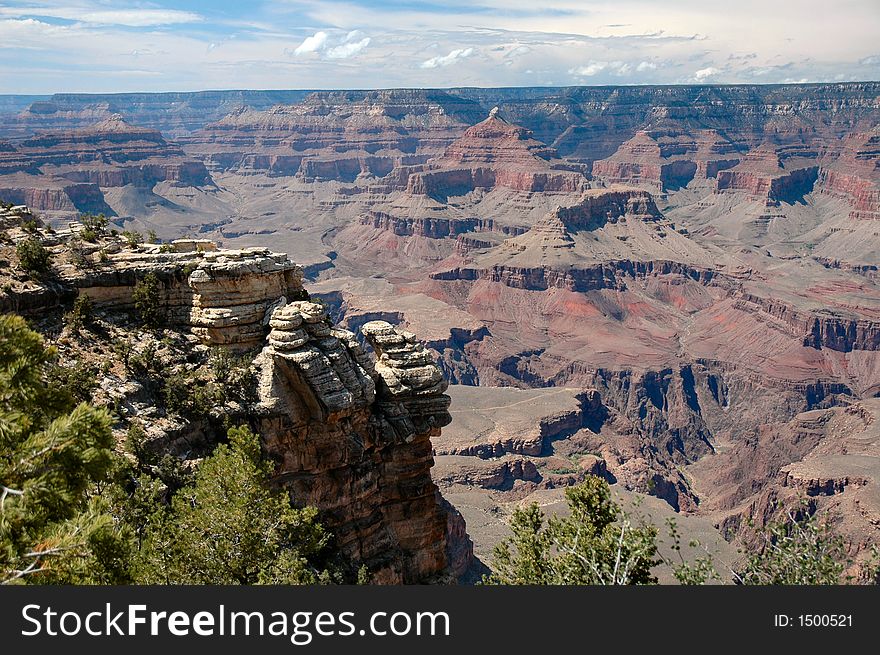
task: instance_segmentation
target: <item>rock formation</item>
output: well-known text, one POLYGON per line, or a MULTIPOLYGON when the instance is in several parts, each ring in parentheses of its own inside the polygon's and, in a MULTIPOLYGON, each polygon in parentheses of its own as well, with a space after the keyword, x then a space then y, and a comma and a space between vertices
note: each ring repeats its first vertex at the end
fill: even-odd
MULTIPOLYGON (((361 329, 378 356, 375 363, 365 354, 352 332, 333 328, 320 304, 295 301, 272 311, 268 344, 256 360, 260 373, 260 423, 269 453, 279 461, 277 477, 298 501, 317 505, 325 514, 344 553, 368 566, 377 582, 414 582, 438 576, 448 569, 447 549, 459 548, 447 532, 447 516, 431 478, 431 440, 449 420, 449 397, 442 394, 446 386, 435 364, 410 333, 403 333, 384 322, 369 323, 361 329)), ((464 571, 446 571, 456 576, 464 571)))
POLYGON ((200 186, 212 183, 210 176, 202 163, 188 158, 178 147, 168 143, 158 131, 128 125, 117 114, 87 127, 51 133, 43 133, 21 141, 12 151, 0 152, 0 196, 25 203, 37 210, 60 211, 113 211, 105 204, 102 188, 132 185, 152 188, 156 183, 165 181, 184 186, 200 186))
MULTIPOLYGON (((264 249, 224 250, 196 241, 174 243, 170 249, 151 244, 124 250, 115 236, 98 239, 93 252, 79 252, 86 261, 100 249, 101 261, 64 263, 70 247, 71 233, 59 233, 53 246, 57 276, 54 282, 6 284, 0 298, 0 309, 34 316, 51 314, 57 305, 87 294, 93 307, 115 325, 128 325, 135 286, 152 274, 158 282, 157 302, 165 318, 165 337, 190 339, 193 356, 210 348, 228 348, 251 354, 261 348, 254 361, 257 378, 256 401, 250 413, 227 407, 234 420, 247 420, 258 430, 267 453, 276 463, 274 482, 288 491, 296 504, 317 506, 340 554, 355 567, 366 566, 374 583, 408 583, 455 580, 470 566, 472 549, 461 515, 442 498, 429 473, 433 463, 431 442, 451 420, 445 379, 432 357, 412 334, 377 320, 360 328, 374 355, 367 354, 354 333, 334 326, 323 305, 305 300, 301 270, 284 255, 264 249)), ((169 449, 191 444, 182 454, 201 452, 191 445, 212 439, 201 426, 171 425, 165 437, 151 439, 169 449)), ((119 406, 133 406, 126 393, 142 393, 142 385, 128 383, 114 388, 119 406)), ((13 224, 25 220, 10 214, 13 224)))
POLYGON ((854 134, 844 142, 842 154, 839 158, 820 169, 817 187, 821 192, 842 197, 848 200, 852 207, 851 219, 880 219, 880 130, 876 129, 869 133, 854 134))
POLYGON ((351 182, 360 177, 382 178, 395 167, 422 163, 431 154, 441 152, 467 124, 461 122, 462 118, 473 114, 475 106, 438 91, 377 91, 360 94, 353 92, 311 94, 299 105, 280 105, 260 111, 243 108, 209 125, 187 139, 189 151, 195 153, 213 170, 234 170, 244 173, 264 172, 274 176, 295 176, 305 181, 340 181, 351 182))
POLYGON ((811 192, 817 177, 818 166, 796 158, 782 159, 777 149, 766 144, 747 153, 739 164, 730 169, 717 172, 717 190, 721 192, 731 190, 744 191, 753 198, 773 203, 783 201, 791 203, 811 192))
POLYGON ((593 162, 592 171, 594 176, 612 183, 646 185, 659 192, 685 186, 693 179, 715 178, 719 172, 739 164, 740 157, 734 146, 715 130, 698 130, 693 133, 673 130, 638 131, 635 136, 624 143, 611 157, 593 162))
POLYGON ((477 188, 490 189, 501 187, 523 192, 550 192, 573 193, 583 188, 586 181, 583 172, 573 165, 560 160, 553 149, 534 139, 527 129, 507 122, 500 116, 496 106, 485 120, 469 128, 445 150, 442 156, 431 161, 424 170, 409 175, 406 189, 409 194, 442 197, 465 194, 477 188))

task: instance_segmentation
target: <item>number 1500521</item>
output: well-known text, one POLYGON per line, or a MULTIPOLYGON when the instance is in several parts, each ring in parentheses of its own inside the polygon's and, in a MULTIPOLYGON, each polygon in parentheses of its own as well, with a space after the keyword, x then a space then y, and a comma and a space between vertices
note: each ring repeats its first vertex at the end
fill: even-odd
POLYGON ((803 614, 795 616, 791 616, 783 614, 776 614, 774 617, 774 627, 788 627, 792 626, 805 627, 852 627, 852 615, 842 614, 803 614))

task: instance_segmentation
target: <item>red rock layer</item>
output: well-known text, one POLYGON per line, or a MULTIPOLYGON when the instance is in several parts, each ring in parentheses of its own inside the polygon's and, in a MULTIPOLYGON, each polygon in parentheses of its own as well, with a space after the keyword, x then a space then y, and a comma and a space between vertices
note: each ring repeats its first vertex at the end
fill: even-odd
POLYGON ((759 307, 761 311, 779 320, 789 329, 791 334, 802 339, 803 344, 815 348, 824 348, 844 352, 855 350, 864 350, 873 351, 880 350, 880 322, 866 319, 859 319, 798 310, 789 304, 779 300, 754 295, 743 291, 735 296, 740 303, 748 303, 759 307))
POLYGON ((559 270, 544 265, 530 268, 497 265, 487 269, 457 268, 431 274, 431 279, 448 281, 459 280, 473 281, 482 280, 498 283, 514 288, 539 291, 554 288, 577 292, 585 292, 606 289, 625 289, 625 278, 642 278, 655 275, 679 275, 703 283, 708 283, 719 276, 713 271, 692 267, 678 262, 666 261, 631 261, 624 260, 597 264, 575 269, 559 270))
POLYGON ((503 225, 498 225, 493 219, 473 218, 407 218, 397 217, 382 211, 371 211, 368 215, 361 217, 360 224, 382 230, 390 231, 398 236, 419 236, 428 238, 439 239, 460 235, 472 232, 496 232, 507 235, 514 236, 524 233, 526 228, 503 225))
MULTIPOLYGON (((106 186, 152 183, 168 180, 195 186, 211 183, 210 177, 202 164, 187 157, 180 148, 166 142, 159 132, 129 125, 116 116, 87 128, 39 135, 20 143, 14 156, 29 170, 38 169, 44 174, 53 175, 78 182, 85 182, 106 186)), ((5 157, 0 153, 0 170, 5 157)))
POLYGON ((399 90, 387 91, 314 93, 298 105, 279 105, 263 111, 243 108, 211 124, 185 140, 187 150, 206 163, 211 170, 234 170, 240 172, 263 172, 279 176, 298 176, 305 181, 321 181, 334 180, 351 182, 359 176, 383 177, 395 167, 421 164, 430 156, 440 154, 465 128, 478 106, 437 91, 399 90))
POLYGON ((847 199, 853 207, 851 217, 858 219, 880 219, 880 132, 875 131, 867 134, 857 134, 845 140, 841 156, 835 161, 820 169, 817 187, 821 192, 847 199))
POLYGON ((612 183, 647 184, 661 191, 685 185, 694 178, 703 179, 716 177, 719 171, 735 166, 739 161, 739 157, 733 145, 713 130, 698 130, 693 133, 671 130, 638 131, 635 136, 627 141, 609 158, 593 162, 592 174, 612 183))
POLYGON ((465 194, 477 188, 486 189, 501 187, 523 192, 575 193, 585 187, 586 178, 582 169, 559 159, 554 150, 532 137, 528 129, 504 121, 494 109, 487 119, 467 129, 464 134, 447 148, 442 157, 430 161, 423 171, 410 173, 406 189, 408 194, 438 197, 465 194))
POLYGON ((75 183, 56 177, 14 174, 4 176, 0 174, 0 199, 17 204, 24 204, 36 211, 66 211, 99 212, 108 210, 102 191, 95 183, 75 183))
POLYGON ((717 188, 718 192, 731 191, 744 191, 753 198, 773 202, 786 201, 790 202, 812 191, 818 175, 818 164, 805 165, 802 158, 798 166, 790 152, 786 154, 773 146, 765 145, 747 153, 739 165, 727 170, 719 171, 717 175, 717 188), (791 158, 791 163, 785 160, 791 158))
POLYGON ((44 134, 22 141, 14 148, 0 149, 0 197, 26 204, 38 211, 92 211, 111 212, 104 199, 101 187, 117 187, 131 184, 152 187, 156 182, 169 181, 183 185, 198 186, 212 183, 210 176, 202 163, 187 157, 180 148, 169 143, 156 131, 129 125, 116 116, 87 128, 44 134))

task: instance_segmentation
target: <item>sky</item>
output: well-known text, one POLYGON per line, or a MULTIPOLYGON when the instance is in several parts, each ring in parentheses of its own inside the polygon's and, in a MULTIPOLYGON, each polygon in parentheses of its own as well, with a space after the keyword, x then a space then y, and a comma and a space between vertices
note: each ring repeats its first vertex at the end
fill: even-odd
POLYGON ((376 2, 357 0, 190 0, 145 2, 125 0, 0 1, 0 93, 180 91, 215 89, 295 89, 484 86, 544 86, 653 84, 809 82, 880 79, 880 0, 663 0, 384 0, 376 2))

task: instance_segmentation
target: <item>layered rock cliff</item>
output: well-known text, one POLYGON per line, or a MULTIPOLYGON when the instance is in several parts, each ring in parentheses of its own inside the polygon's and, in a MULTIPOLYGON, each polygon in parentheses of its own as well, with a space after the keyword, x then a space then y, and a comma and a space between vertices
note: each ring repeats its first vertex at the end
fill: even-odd
MULTIPOLYGON (((165 326, 162 344, 181 344, 182 370, 197 373, 206 353, 230 349, 253 361, 256 383, 253 399, 215 408, 233 421, 250 423, 261 435, 266 455, 277 463, 273 482, 289 491, 295 504, 316 506, 334 537, 335 549, 355 568, 365 565, 375 583, 407 583, 456 580, 470 564, 471 548, 462 517, 442 498, 429 473, 433 462, 431 441, 451 420, 445 379, 432 357, 413 335, 377 320, 360 328, 370 350, 365 351, 355 333, 335 327, 322 305, 308 301, 302 286, 302 270, 284 255, 264 249, 218 250, 208 243, 191 242, 123 248, 117 237, 107 236, 86 247, 71 240, 70 233, 51 234, 38 230, 52 252, 54 278, 40 283, 14 270, 0 297, 0 310, 21 312, 51 325, 74 298, 85 295, 105 323, 107 340, 142 329, 131 324, 136 288, 152 279, 154 299, 165 326)), ((115 378, 110 372, 105 386, 124 414, 144 425, 154 448, 184 459, 196 457, 217 438, 206 419, 157 415, 163 399, 149 396, 150 382, 115 378)), ((143 332, 130 347, 156 358, 152 337, 143 332)), ((68 342, 64 347, 68 360, 83 356, 68 342)), ((98 342, 93 349, 112 349, 115 344, 98 342)), ((25 238, 20 229, 12 229, 13 240, 25 238)))
POLYGON ((210 185, 212 181, 203 163, 187 157, 179 147, 166 141, 158 131, 130 125, 115 114, 87 127, 37 135, 17 143, 14 149, 0 153, 0 196, 9 200, 26 202, 37 211, 112 211, 105 202, 102 189, 129 185, 150 188, 161 181, 183 186, 197 186, 210 185))
POLYGON ((573 193, 585 188, 585 172, 577 166, 560 160, 555 151, 532 137, 529 130, 504 120, 495 107, 486 119, 468 128, 459 139, 450 144, 441 157, 432 160, 423 172, 409 174, 406 191, 412 195, 426 195, 434 197, 446 197, 452 195, 463 195, 475 189, 489 189, 500 187, 522 192, 573 193))

